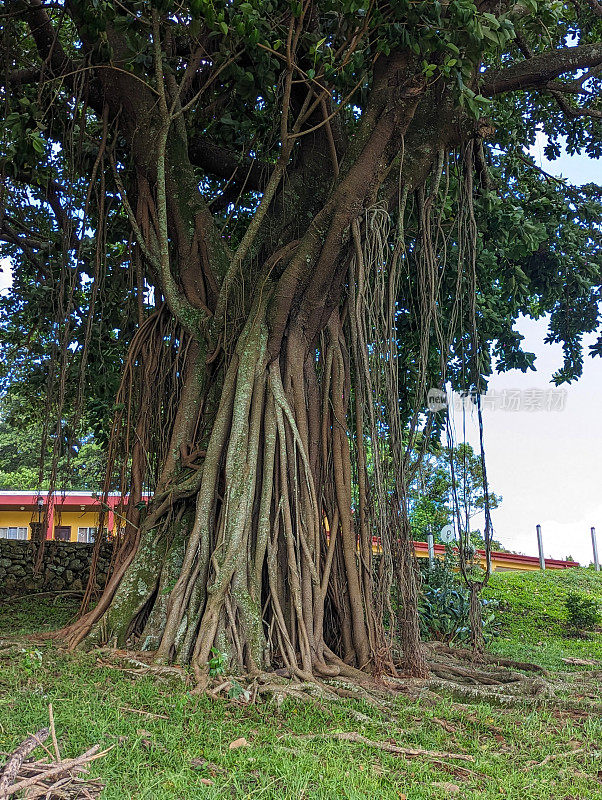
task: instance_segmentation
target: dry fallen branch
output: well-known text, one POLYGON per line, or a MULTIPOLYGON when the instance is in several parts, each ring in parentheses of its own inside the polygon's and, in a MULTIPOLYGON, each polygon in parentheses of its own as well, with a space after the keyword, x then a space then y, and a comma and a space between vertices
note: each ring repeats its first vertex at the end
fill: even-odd
POLYGON ((15 751, 10 754, 0 774, 0 800, 6 800, 24 791, 21 796, 30 800, 43 797, 49 800, 94 800, 100 796, 103 785, 98 779, 82 778, 81 773, 87 772, 86 765, 92 761, 105 755, 110 749, 98 753, 100 745, 95 745, 80 756, 70 759, 61 759, 54 723, 53 706, 49 706, 50 727, 42 729, 36 733, 27 737, 15 751), (53 754, 42 744, 51 735, 56 760, 25 760, 40 745, 49 755, 53 754))
POLYGON ((9 757, 3 769, 0 779, 0 800, 8 796, 8 788, 15 780, 26 757, 39 745, 47 739, 50 734, 49 728, 43 728, 35 734, 27 738, 9 757))

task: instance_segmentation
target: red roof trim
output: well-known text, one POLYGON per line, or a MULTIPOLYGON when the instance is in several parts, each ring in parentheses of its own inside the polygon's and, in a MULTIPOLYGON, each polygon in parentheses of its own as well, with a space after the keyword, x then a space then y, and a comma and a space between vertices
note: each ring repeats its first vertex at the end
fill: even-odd
MULTIPOLYGON (((36 506, 38 497, 42 497, 45 505, 47 501, 47 494, 43 493, 40 495, 31 493, 25 494, 13 494, 9 495, 0 493, 0 506, 9 505, 13 506, 17 505, 36 506)), ((68 496, 57 493, 52 496, 52 502, 58 506, 63 506, 99 505, 99 499, 89 495, 68 496)))
MULTIPOLYGON (((534 556, 528 556, 520 554, 491 551, 491 557, 497 561, 528 564, 539 564, 539 558, 534 556)), ((558 567, 580 567, 579 562, 547 558, 545 560, 546 565, 558 567)), ((428 546, 426 542, 418 542, 414 541, 414 546, 417 551, 423 551, 428 552, 428 546)), ((434 544, 435 553, 442 554, 445 552, 445 546, 441 544, 434 544)), ((478 549, 477 553, 483 560, 486 555, 484 550, 478 549)))
MULTIPOLYGON (((11 493, 0 492, 0 508, 4 506, 17 506, 21 505, 25 506, 36 507, 38 497, 42 497, 45 505, 48 499, 46 492, 39 493, 35 492, 11 493)), ((51 500, 55 506, 100 506, 100 497, 95 497, 91 494, 79 493, 73 494, 69 493, 63 494, 59 492, 53 494, 51 500)), ((112 506, 119 505, 122 496, 118 493, 112 493, 107 496, 108 505, 112 506)), ((149 499, 146 494, 143 499, 149 499)), ((124 499, 127 505, 127 495, 124 499)))

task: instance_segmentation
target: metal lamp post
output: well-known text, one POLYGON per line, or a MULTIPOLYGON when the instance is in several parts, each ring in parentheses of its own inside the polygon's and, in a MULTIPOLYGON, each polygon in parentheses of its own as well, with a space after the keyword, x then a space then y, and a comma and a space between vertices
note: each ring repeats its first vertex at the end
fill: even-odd
POLYGON ((598 555, 597 540, 596 535, 596 531, 595 527, 591 527, 591 534, 593 553, 595 570, 600 572, 600 567, 598 555))
POLYGON ((545 559, 543 549, 543 545, 541 525, 538 524, 536 527, 539 555, 540 569, 545 570, 546 568, 545 563, 545 559))

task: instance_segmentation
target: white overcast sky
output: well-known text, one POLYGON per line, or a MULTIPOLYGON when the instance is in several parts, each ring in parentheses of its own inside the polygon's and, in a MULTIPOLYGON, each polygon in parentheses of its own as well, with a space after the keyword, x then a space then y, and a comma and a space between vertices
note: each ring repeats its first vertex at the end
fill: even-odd
MULTIPOLYGON (((546 557, 563 558, 569 554, 585 565, 592 560, 590 527, 595 526, 598 532, 599 550, 602 554, 602 359, 585 355, 582 379, 566 387, 566 403, 563 411, 509 411, 485 409, 483 414, 486 460, 490 489, 503 496, 503 502, 492 514, 495 537, 510 549, 529 555, 537 555, 536 525, 541 523, 546 557)), ((514 390, 526 392, 534 388, 549 392, 551 376, 562 363, 561 345, 544 345, 548 319, 536 321, 524 319, 515 326, 525 338, 524 348, 537 355, 536 370, 525 374, 516 370, 492 376, 489 390, 498 394, 514 390)), ((580 156, 564 155, 552 163, 544 159, 542 138, 532 151, 539 165, 551 174, 565 177, 575 184, 594 182, 602 184, 602 161, 580 156)), ((585 349, 597 338, 593 335, 584 339, 585 349)), ((467 438, 474 443, 478 441, 474 428, 467 438)), ((456 414, 457 432, 461 418, 456 414)))
MULTIPOLYGON (((597 527, 602 548, 602 359, 586 356, 582 378, 577 383, 567 386, 565 409, 561 411, 506 411, 484 409, 485 447, 490 488, 504 498, 501 505, 492 515, 496 538, 509 548, 530 555, 537 554, 535 525, 542 524, 545 556, 559 558, 571 555, 585 565, 591 560, 590 527, 597 527)), ((535 321, 524 319, 516 327, 525 337, 524 348, 537 354, 536 371, 525 374, 517 371, 492 376, 489 390, 500 394, 505 391, 550 390, 550 377, 562 362, 561 346, 544 344, 547 328, 547 320, 535 321)), ((541 167, 552 174, 565 177, 575 184, 590 182, 602 183, 602 162, 585 157, 565 155, 553 162, 546 162, 541 139, 532 151, 541 167)), ((6 290, 11 281, 10 269, 5 261, 0 264, 0 291, 6 290)), ((473 443, 477 441, 473 428, 468 437, 473 443)), ((592 335, 584 343, 586 347, 596 339, 592 335)), ((460 418, 456 415, 456 430, 460 432, 460 418)))

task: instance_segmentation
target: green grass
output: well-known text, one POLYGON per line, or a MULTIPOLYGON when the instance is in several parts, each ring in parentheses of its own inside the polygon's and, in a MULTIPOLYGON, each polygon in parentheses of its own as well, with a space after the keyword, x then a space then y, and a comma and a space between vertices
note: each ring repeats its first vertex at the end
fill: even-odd
MULTIPOLYGON (((384 714, 358 701, 329 703, 321 707, 288 701, 278 708, 272 702, 246 706, 195 697, 180 682, 167 684, 147 676, 137 678, 98 663, 101 657, 94 653, 66 653, 49 644, 30 643, 0 656, 0 750, 9 751, 29 733, 48 723, 48 704, 52 702, 63 756, 75 756, 96 743, 116 748, 90 768, 106 784, 101 800, 214 800, 223 798, 273 800, 333 800, 337 799, 434 800, 457 796, 465 800, 511 798, 515 800, 602 800, 602 785, 598 777, 602 756, 602 718, 549 709, 533 711, 502 709, 485 704, 459 704, 448 698, 418 700, 398 695, 384 714), (359 744, 339 741, 327 736, 338 731, 355 731, 372 740, 387 740, 400 745, 472 754, 476 762, 467 765, 479 775, 468 778, 455 774, 452 759, 443 768, 426 759, 408 760, 359 744), (585 751, 537 766, 545 757, 578 748, 585 751), (231 751, 228 743, 245 736, 250 746, 231 751), (167 719, 144 717, 126 709, 136 709, 165 715, 167 719), (327 734, 322 738, 305 738, 309 734, 327 734), (359 723, 353 711, 366 715, 359 723), (41 658, 27 654, 39 649, 41 658)), ((561 603, 556 599, 559 575, 525 576, 507 574, 495 575, 489 592, 510 604, 504 615, 504 636, 494 647, 516 657, 544 657, 552 667, 561 653, 598 653, 593 642, 572 642, 564 637, 561 603), (532 645, 520 639, 520 620, 531 641, 547 638, 538 614, 545 608, 553 642, 531 653, 532 645)), ((52 607, 47 598, 30 599, 0 605, 0 637, 53 626, 67 620, 76 608, 65 600, 52 607)), ((581 570, 581 575, 562 573, 570 582, 596 589, 598 577, 581 570)))
POLYGON ((9 599, 0 597, 0 636, 17 636, 37 632, 55 630, 65 625, 78 613, 78 602, 69 597, 40 595, 9 599))
POLYGON ((492 650, 517 659, 534 661, 550 669, 568 669, 562 658, 573 657, 602 661, 602 632, 598 630, 590 633, 585 640, 572 636, 566 621, 564 600, 570 592, 586 594, 596 599, 602 609, 602 574, 589 569, 575 568, 570 570, 494 573, 484 596, 496 599, 502 603, 501 619, 502 623, 501 635, 492 643, 492 650))

